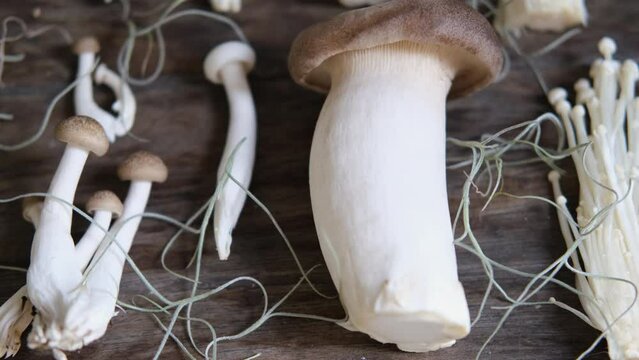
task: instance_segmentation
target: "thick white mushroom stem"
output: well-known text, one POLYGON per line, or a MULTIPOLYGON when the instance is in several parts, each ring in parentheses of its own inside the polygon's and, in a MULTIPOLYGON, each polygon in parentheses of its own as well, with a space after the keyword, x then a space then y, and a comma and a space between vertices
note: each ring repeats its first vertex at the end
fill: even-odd
POLYGON ((404 351, 429 351, 449 346, 469 333, 469 315, 463 289, 458 277, 448 205, 445 166, 445 105, 455 68, 444 59, 451 59, 442 49, 401 43, 364 50, 347 52, 333 57, 323 65, 331 78, 332 87, 319 117, 313 140, 310 162, 310 183, 313 211, 320 242, 327 264, 349 318, 346 327, 366 333, 378 341, 394 343, 404 351))
POLYGON ((101 124, 110 142, 115 141, 116 135, 116 118, 111 114, 98 106, 93 97, 93 82, 91 74, 96 60, 95 57, 100 48, 97 39, 90 37, 86 37, 79 40, 74 46, 74 50, 78 57, 78 64, 77 75, 78 83, 74 90, 74 97, 75 113, 78 115, 88 116, 93 118, 101 124))
MULTIPOLYGON (((253 67, 255 63, 255 53, 250 46, 242 42, 232 41, 220 45, 211 51, 205 60, 204 67, 205 74, 209 80, 217 84, 223 84, 227 94, 230 115, 226 143, 223 156, 221 160, 217 175, 219 180, 223 178, 227 170, 243 187, 248 188, 251 179, 255 158, 257 131, 256 113, 253 99, 246 75, 253 67)), ((215 204, 214 223, 214 235, 220 260, 226 260, 230 254, 232 239, 231 233, 236 225, 246 199, 246 192, 233 181, 228 179, 215 204)))
POLYGON ((121 77, 111 70, 104 64, 100 64, 96 69, 94 75, 94 79, 97 84, 105 84, 114 92, 116 99, 112 106, 112 110, 119 114, 115 122, 114 127, 115 135, 119 137, 126 135, 131 129, 134 123, 137 106, 135 97, 129 85, 123 81, 121 77))
POLYGON ((112 226, 109 234, 114 237, 113 241, 102 242, 96 252, 93 260, 87 270, 86 286, 87 296, 71 306, 67 318, 68 335, 69 339, 84 345, 88 344, 103 336, 114 314, 122 275, 127 254, 131 247, 147 204, 153 182, 162 182, 166 179, 167 173, 166 167, 158 157, 146 152, 138 152, 129 157, 118 170, 119 175, 122 180, 132 180, 125 200, 122 215, 112 226))
POLYGON ((40 337, 30 338, 29 347, 38 347, 57 337, 63 329, 66 305, 73 299, 73 295, 82 281, 82 273, 75 255, 75 245, 71 235, 72 208, 69 204, 73 203, 75 192, 89 152, 93 152, 100 156, 108 151, 108 141, 101 126, 93 119, 81 116, 75 116, 60 123, 56 129, 56 138, 60 141, 67 143, 65 150, 57 170, 51 182, 48 192, 50 196, 45 199, 37 228, 34 236, 31 253, 31 263, 27 273, 27 281, 29 298, 38 311, 39 323, 46 327, 31 333, 44 333, 45 338, 40 337))

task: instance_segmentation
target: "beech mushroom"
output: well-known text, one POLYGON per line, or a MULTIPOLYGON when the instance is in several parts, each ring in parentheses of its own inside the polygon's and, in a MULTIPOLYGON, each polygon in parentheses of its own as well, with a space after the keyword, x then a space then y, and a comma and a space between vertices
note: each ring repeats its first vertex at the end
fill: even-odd
POLYGON ((489 23, 478 13, 460 1, 438 0, 397 0, 375 6, 348 12, 303 31, 292 45, 289 66, 293 79, 301 85, 328 94, 316 126, 310 157, 310 188, 314 218, 323 254, 349 319, 344 325, 347 329, 360 331, 383 343, 394 343, 403 351, 424 352, 449 346, 469 333, 469 315, 463 289, 458 277, 447 197, 445 155, 446 98, 468 94, 489 84, 501 70, 503 59, 499 40, 489 23))
POLYGON ((74 44, 74 51, 78 56, 77 85, 74 91, 74 102, 76 114, 91 117, 98 121, 103 128, 110 142, 115 141, 116 137, 125 135, 131 129, 135 117, 136 105, 135 99, 128 85, 121 80, 118 76, 103 65, 99 66, 95 74, 96 82, 105 84, 113 90, 117 99, 113 111, 122 112, 117 118, 97 105, 93 97, 93 87, 91 75, 96 59, 96 55, 100 48, 98 40, 93 37, 83 37, 74 44))
MULTIPOLYGON (((5 357, 5 358, 12 357, 18 352, 21 346, 21 335, 30 324, 33 318, 33 307, 27 296, 27 288, 26 285, 22 287, 0 307, 0 358, 5 357)), ((23 210, 22 214, 24 219, 29 222, 35 227, 38 225, 43 203, 39 198, 33 197, 29 197, 24 200, 22 206, 23 210)))
POLYGON ((85 269, 88 264, 106 235, 104 230, 108 230, 113 218, 119 218, 122 214, 123 210, 123 206, 119 198, 111 191, 104 190, 94 193, 87 202, 86 207, 87 212, 93 215, 93 221, 83 236, 78 242, 76 246, 76 255, 79 260, 81 269, 85 269))
MULTIPOLYGON (((160 158, 148 152, 140 151, 129 156, 118 169, 118 175, 122 181, 131 181, 121 217, 113 225, 110 232, 117 244, 110 242, 103 242, 95 253, 95 258, 86 280, 86 297, 79 301, 75 302, 69 307, 67 326, 69 330, 69 335, 73 334, 74 340, 83 345, 89 344, 104 335, 111 319, 115 314, 115 308, 118 297, 120 284, 127 253, 130 249, 141 220, 140 215, 144 213, 153 182, 164 182, 168 174, 168 170, 160 158)), ((116 202, 112 200, 113 211, 118 207, 116 202)))
MULTIPOLYGON (((217 173, 218 179, 223 179, 228 165, 231 165, 229 172, 243 187, 248 188, 251 179, 255 158, 257 132, 256 113, 253 99, 246 75, 255 65, 255 52, 248 44, 236 41, 230 41, 222 44, 213 49, 206 58, 204 64, 204 71, 206 76, 212 83, 224 85, 228 97, 230 115, 225 149, 217 173)), ((214 217, 214 234, 218 253, 220 260, 225 260, 229 257, 232 238, 231 233, 237 222, 246 199, 246 192, 232 180, 228 180, 216 201, 214 217)))
MULTIPOLYGON (((36 333, 43 335, 45 339, 39 338, 41 343, 46 344, 51 340, 60 338, 66 315, 65 306, 73 299, 73 295, 82 281, 82 273, 75 255, 75 247, 71 234, 72 208, 67 204, 72 204, 77 186, 85 163, 90 151, 101 157, 108 151, 109 143, 104 131, 98 122, 90 118, 82 116, 74 116, 63 121, 57 126, 55 135, 58 140, 67 144, 57 170, 51 182, 48 192, 50 196, 45 199, 39 221, 32 244, 31 261, 27 274, 28 295, 38 312, 34 321, 45 328, 34 329, 36 333)), ((50 348, 57 348, 56 343, 50 343, 50 348)), ((32 347, 31 336, 29 346, 32 347)))
POLYGON ((499 0, 499 3, 495 18, 495 27, 501 32, 511 32, 518 37, 524 28, 537 31, 549 31, 560 32, 575 26, 586 25, 587 19, 587 11, 584 0, 499 0))

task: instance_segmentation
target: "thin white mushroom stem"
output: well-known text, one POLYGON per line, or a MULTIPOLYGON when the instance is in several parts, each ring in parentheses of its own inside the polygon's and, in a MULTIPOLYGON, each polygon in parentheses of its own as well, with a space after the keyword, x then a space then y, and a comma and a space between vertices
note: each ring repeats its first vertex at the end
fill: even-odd
POLYGON ((118 170, 119 178, 131 181, 128 193, 124 203, 122 215, 114 224, 109 232, 115 240, 101 243, 87 271, 84 290, 86 295, 71 305, 68 311, 66 326, 70 330, 66 333, 70 342, 85 345, 90 343, 104 335, 111 319, 114 315, 122 275, 127 254, 131 247, 141 220, 140 215, 144 213, 153 182, 163 182, 167 175, 167 170, 163 162, 156 156, 146 152, 137 152, 125 160, 118 170))
POLYGON ((87 203, 87 211, 93 214, 93 221, 81 239, 77 242, 76 249, 76 254, 81 269, 84 270, 91 260, 102 241, 105 237, 112 219, 120 217, 123 212, 123 205, 115 194, 105 190, 94 193, 87 203))
MULTIPOLYGON (((75 192, 85 163, 90 151, 102 156, 108 149, 108 141, 101 125, 89 117, 75 116, 60 123, 56 129, 56 138, 67 144, 57 170, 51 182, 48 192, 51 196, 45 199, 39 222, 33 240, 31 255, 31 263, 27 273, 27 281, 29 298, 37 309, 42 324, 47 329, 37 329, 34 333, 42 333, 49 339, 58 337, 65 316, 65 307, 72 298, 72 294, 81 283, 82 273, 75 255, 75 247, 71 234, 72 208, 65 203, 73 203, 75 192)), ((30 337, 29 347, 37 347, 47 343, 47 339, 30 337)))
POLYGON ((133 126, 137 107, 136 99, 129 85, 117 74, 111 70, 104 64, 100 64, 96 69, 94 75, 94 79, 97 84, 105 84, 114 92, 116 99, 112 106, 112 110, 118 113, 119 115, 115 122, 115 135, 119 137, 126 135, 130 131, 133 126))
POLYGON ((627 61, 622 65, 612 57, 616 50, 616 43, 610 38, 603 38, 598 45, 602 57, 594 62, 591 67, 592 88, 589 81, 582 79, 575 84, 578 102, 586 105, 588 112, 581 104, 571 110, 572 128, 566 128, 574 132, 579 145, 589 144, 586 148, 573 154, 581 188, 577 219, 581 228, 577 229, 572 220, 560 188, 558 173, 551 173, 549 177, 560 208, 559 219, 563 235, 569 247, 579 239, 578 251, 581 261, 573 254, 573 265, 575 269, 577 288, 590 298, 580 297, 581 303, 592 323, 607 339, 610 358, 614 360, 639 359, 639 304, 637 300, 637 286, 639 282, 639 268, 636 259, 639 254, 639 205, 635 181, 637 177, 636 159, 633 150, 638 146, 635 134, 637 102, 634 88, 639 77, 639 70, 633 61, 627 61), (588 127, 591 135, 586 137, 588 127), (624 123, 628 124, 624 133, 624 123))
POLYGON ((111 114, 98 106, 93 97, 93 81, 90 75, 92 73, 96 55, 100 48, 99 42, 94 37, 87 37, 79 39, 74 46, 74 50, 78 57, 78 64, 77 75, 78 83, 74 90, 74 99, 75 111, 77 115, 88 116, 94 118, 103 128, 110 142, 115 141, 116 135, 116 118, 111 114))
POLYGON ((76 246, 76 254, 81 269, 86 268, 102 240, 105 236, 105 233, 103 229, 108 229, 112 219, 112 213, 104 210, 98 210, 93 216, 93 221, 87 230, 79 241, 76 246))
MULTIPOLYGON (((243 187, 248 188, 250 183, 255 159, 257 132, 256 112, 254 102, 246 75, 253 67, 255 63, 255 54, 252 48, 244 42, 232 41, 221 44, 211 51, 204 62, 204 69, 206 77, 211 81, 217 84, 223 84, 227 94, 230 116, 224 153, 219 166, 217 175, 219 180, 225 179, 227 170, 243 187)), ((241 187, 231 181, 227 181, 215 204, 214 223, 214 234, 218 253, 220 260, 225 260, 229 257, 232 240, 231 233, 236 225, 246 199, 246 194, 241 187)))

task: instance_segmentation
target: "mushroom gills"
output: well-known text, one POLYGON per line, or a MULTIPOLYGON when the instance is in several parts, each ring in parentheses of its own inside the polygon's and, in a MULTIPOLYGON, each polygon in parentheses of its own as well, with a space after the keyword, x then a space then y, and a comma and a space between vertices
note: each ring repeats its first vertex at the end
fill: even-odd
POLYGON ((311 75, 330 78, 331 88, 316 127, 310 158, 310 185, 313 211, 322 251, 349 318, 345 327, 366 333, 380 342, 396 343, 401 350, 421 352, 447 347, 468 334, 470 327, 469 315, 463 289, 458 278, 448 206, 445 167, 445 102, 460 58, 458 51, 432 45, 428 46, 399 42, 363 50, 345 52, 329 59, 311 75))

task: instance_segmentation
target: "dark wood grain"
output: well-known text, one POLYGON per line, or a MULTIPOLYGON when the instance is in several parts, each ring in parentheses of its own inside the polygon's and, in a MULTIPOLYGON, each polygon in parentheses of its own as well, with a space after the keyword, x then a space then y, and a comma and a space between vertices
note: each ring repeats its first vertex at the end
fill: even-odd
MULTIPOLYGON (((155 187, 148 209, 184 220, 210 196, 215 185, 215 174, 225 138, 227 111, 224 90, 207 82, 202 73, 202 58, 216 44, 233 36, 225 26, 190 17, 165 27, 168 55, 164 73, 154 85, 135 89, 140 109, 133 132, 151 141, 144 144, 128 137, 115 143, 106 157, 90 159, 78 190, 77 203, 82 204, 95 190, 108 188, 124 197, 127 185, 118 181, 114 171, 125 156, 138 149, 152 150, 164 158, 171 172, 168 182, 155 187)), ((342 11, 333 0, 245 0, 245 10, 235 17, 258 52, 258 65, 250 77, 259 115, 258 153, 252 189, 280 221, 306 268, 323 262, 314 229, 309 196, 307 168, 314 123, 324 98, 296 86, 289 78, 285 61, 291 41, 302 28, 342 11)), ((243 340, 220 344, 220 359, 242 359, 260 352, 265 359, 472 359, 503 313, 489 308, 469 336, 451 348, 429 354, 407 354, 332 324, 298 319, 274 319, 243 340)), ((9 46, 11 53, 26 52, 27 58, 21 65, 7 64, 4 76, 5 86, 0 89, 0 110, 16 114, 14 123, 0 123, 0 142, 14 142, 34 132, 49 100, 73 79, 76 61, 68 47, 54 35, 9 46)), ((501 198, 481 214, 479 201, 473 205, 473 220, 476 233, 488 255, 505 264, 536 273, 565 251, 553 210, 543 204, 501 198)), ((280 298, 300 276, 287 250, 268 219, 254 204, 249 203, 235 232, 231 260, 219 262, 211 236, 206 245, 202 288, 211 288, 239 275, 254 276, 262 281, 270 293, 272 302, 280 298)), ((567 312, 553 307, 528 307, 517 310, 485 353, 483 359, 574 359, 598 334, 567 312)), ((476 95, 449 103, 448 130, 451 136, 469 139, 536 116, 549 109, 529 70, 522 61, 514 57, 512 70, 507 79, 476 95)), ((579 77, 587 75, 587 67, 596 55, 596 42, 605 34, 617 39, 622 57, 639 58, 639 2, 599 0, 588 3, 592 18, 587 30, 536 63, 551 85, 570 86, 579 77)), ((64 25, 76 37, 93 33, 103 44, 102 59, 112 67, 126 33, 117 4, 107 5, 97 0, 3 0, 0 4, 0 19, 12 14, 28 19, 34 7, 41 7, 42 18, 28 22, 64 25)), ((0 197, 4 198, 27 192, 45 191, 63 148, 53 138, 51 125, 41 140, 25 150, 0 154, 0 197)), ((131 312, 115 317, 105 338, 69 356, 73 359, 151 358, 163 334, 148 316, 131 312)), ((234 333, 260 314, 260 293, 256 288, 241 285, 196 306, 195 313, 213 322, 221 335, 234 333)), ((154 285, 173 298, 187 295, 188 285, 173 278, 161 269, 158 254, 175 229, 151 220, 143 222, 130 254, 154 285)), ((28 267, 32 228, 21 220, 19 203, 0 205, 0 264, 28 267)), ((549 195, 545 166, 532 165, 509 170, 505 186, 512 193, 549 195)), ((487 281, 476 258, 458 251, 459 272, 472 314, 476 313, 487 281)), ((305 285, 289 300, 282 310, 336 317, 344 316, 339 301, 319 298, 305 285)), ((25 282, 23 273, 0 272, 0 301, 4 301, 25 282)), ((175 248, 169 264, 174 267, 185 266, 195 243, 195 237, 186 237, 175 248)), ((122 300, 147 291, 128 267, 122 280, 122 300)), ((452 209, 457 204, 464 177, 462 171, 450 171, 448 189, 452 209)), ((551 285, 536 297, 544 300, 552 296, 579 308, 576 297, 551 285)), ((70 96, 62 101, 51 118, 54 124, 73 113, 70 96)), ((311 277, 322 291, 335 292, 324 268, 311 277)), ((500 272, 497 278, 513 292, 521 289, 525 281, 500 272)), ((50 356, 23 348, 16 359, 46 359, 50 356)), ((574 175, 563 180, 571 200, 575 200, 577 185, 574 175)), ((170 342, 161 358, 182 359, 179 349, 170 342)), ((149 9, 156 1, 133 1, 134 10, 149 9)), ((74 222, 74 235, 79 236, 87 224, 79 219, 74 222)), ((530 43, 531 48, 554 38, 543 34, 530 43)), ((600 346, 590 358, 605 359, 605 346, 600 346)), ((197 327, 196 338, 205 342, 207 333, 197 327)), ((561 272, 559 278, 572 283, 572 274, 561 272)), ((501 300, 492 296, 489 305, 504 305, 501 300)), ((109 98, 104 92, 97 98, 105 104, 109 98)), ((185 337, 185 330, 179 326, 176 334, 185 337)), ((196 4, 205 9, 205 1, 196 4)), ((137 64, 142 53, 136 53, 137 64)))

